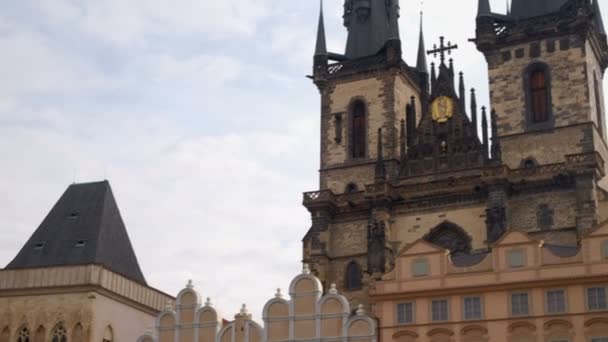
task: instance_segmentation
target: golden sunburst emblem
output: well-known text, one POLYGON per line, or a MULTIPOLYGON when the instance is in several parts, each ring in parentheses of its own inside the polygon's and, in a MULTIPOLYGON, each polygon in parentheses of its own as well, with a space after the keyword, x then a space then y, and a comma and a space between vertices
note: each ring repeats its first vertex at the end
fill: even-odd
POLYGON ((445 96, 439 96, 432 102, 431 107, 431 112, 433 120, 439 123, 444 123, 448 121, 453 115, 455 106, 454 101, 451 97, 445 96))

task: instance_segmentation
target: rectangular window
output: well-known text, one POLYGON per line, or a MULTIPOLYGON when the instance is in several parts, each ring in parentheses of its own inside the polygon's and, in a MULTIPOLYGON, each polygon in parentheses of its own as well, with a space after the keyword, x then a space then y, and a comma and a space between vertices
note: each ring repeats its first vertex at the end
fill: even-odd
POLYGON ((607 310, 606 293, 606 289, 603 287, 596 287, 594 288, 588 288, 587 292, 588 310, 607 310))
POLYGON ((413 268, 413 274, 415 277, 426 276, 428 275, 429 271, 428 272, 429 267, 428 262, 426 259, 420 259, 422 260, 418 260, 414 261, 413 268))
POLYGON ((566 296, 564 290, 552 290, 546 292, 546 307, 548 313, 564 313, 566 310, 566 296))
POLYGON ((433 300, 432 303, 432 309, 431 307, 432 315, 432 321, 447 321, 448 319, 448 301, 444 299, 440 300, 433 300))
POLYGON ((397 304, 397 320, 398 324, 410 324, 414 322, 414 304, 410 302, 411 303, 403 303, 397 304))
POLYGON ((511 296, 511 314, 514 316, 522 316, 529 315, 529 308, 528 293, 513 293, 511 296))
POLYGON ((514 268, 524 267, 525 265, 525 254, 523 250, 513 250, 508 252, 507 256, 509 267, 514 268))
POLYGON ((465 320, 478 320, 482 318, 482 312, 481 297, 464 297, 464 316, 465 320))

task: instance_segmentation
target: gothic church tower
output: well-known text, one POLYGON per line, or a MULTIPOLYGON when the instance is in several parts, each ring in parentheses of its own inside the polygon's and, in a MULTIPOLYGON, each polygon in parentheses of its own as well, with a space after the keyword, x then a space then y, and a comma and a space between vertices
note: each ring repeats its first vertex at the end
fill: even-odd
POLYGON ((608 62, 608 47, 597 0, 513 0, 511 12, 505 15, 492 13, 488 0, 479 0, 475 45, 486 57, 490 75, 491 105, 478 107, 473 88, 467 101, 463 74, 455 72, 454 61, 447 56, 457 47, 442 37, 432 51, 426 51, 421 27, 416 66, 409 66, 403 59, 398 27, 399 5, 397 0, 345 0, 344 21, 348 34, 345 54, 327 52, 322 12, 320 16, 312 79, 321 94, 321 160, 319 190, 304 194, 304 204, 311 214, 313 224, 303 239, 303 259, 327 286, 334 282, 353 304, 366 303, 377 279, 394 279, 396 272, 411 272, 418 276, 429 274, 428 265, 423 262, 412 263, 411 269, 394 270, 394 257, 416 241, 423 240, 447 250, 452 264, 468 268, 480 262, 508 230, 518 230, 565 250, 576 249, 581 237, 600 222, 608 218, 608 197, 601 186, 608 154, 605 137, 601 82, 608 62), (426 58, 427 53, 438 59, 428 70, 426 58))

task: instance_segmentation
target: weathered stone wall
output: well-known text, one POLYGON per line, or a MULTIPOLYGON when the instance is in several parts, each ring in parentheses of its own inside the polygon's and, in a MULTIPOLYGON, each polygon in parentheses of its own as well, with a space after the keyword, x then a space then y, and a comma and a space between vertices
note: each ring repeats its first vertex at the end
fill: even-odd
POLYGON ((330 189, 336 193, 343 193, 346 186, 349 182, 355 182, 360 188, 373 181, 373 163, 377 158, 378 128, 384 129, 382 138, 384 159, 399 159, 400 121, 405 118, 405 109, 412 96, 416 98, 418 111, 420 111, 420 102, 417 88, 397 69, 390 69, 343 80, 336 80, 324 90, 322 96, 323 100, 321 124, 321 189, 330 189), (350 136, 351 122, 350 111, 354 100, 362 100, 367 106, 367 123, 366 158, 354 160, 350 157, 350 136), (341 116, 341 129, 336 130, 337 126, 336 116, 341 116))
POLYGON ((399 215, 394 217, 392 226, 393 240, 399 242, 400 248, 414 242, 428 234, 434 228, 444 222, 448 221, 462 227, 472 239, 472 249, 485 248, 484 242, 486 238, 485 211, 485 205, 460 208, 455 208, 443 209, 399 215))
POLYGON ((577 206, 576 195, 573 190, 568 190, 564 191, 559 191, 529 194, 511 197, 508 201, 508 207, 507 211, 509 226, 510 228, 529 232, 541 231, 539 223, 541 207, 544 204, 550 212, 549 215, 553 222, 551 229, 559 229, 576 227, 576 210, 577 206))
POLYGON ((577 36, 573 35, 559 40, 544 40, 537 42, 512 46, 493 53, 488 59, 489 69, 489 78, 491 93, 491 102, 498 115, 498 131, 500 136, 526 132, 526 98, 524 87, 523 75, 527 67, 533 63, 538 62, 546 63, 550 67, 551 75, 552 101, 556 127, 564 126, 591 121, 591 110, 588 90, 587 67, 585 52, 585 42, 577 36), (532 44, 540 44, 540 56, 532 57, 532 44), (555 44, 555 50, 550 53, 548 49, 549 44, 555 44))

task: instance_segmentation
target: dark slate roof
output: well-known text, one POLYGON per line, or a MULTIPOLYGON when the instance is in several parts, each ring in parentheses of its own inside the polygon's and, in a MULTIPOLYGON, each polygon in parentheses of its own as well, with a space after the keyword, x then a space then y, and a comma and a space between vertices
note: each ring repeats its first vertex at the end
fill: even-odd
POLYGON ((512 0, 511 11, 511 16, 521 19, 529 18, 548 14, 556 12, 569 0, 512 0))
POLYGON ((100 264, 112 271, 145 285, 146 281, 142 273, 108 181, 70 185, 12 262, 7 265, 6 269, 16 269, 40 267, 100 264))
POLYGON ((558 245, 544 244, 543 247, 547 248, 551 253, 559 257, 563 257, 564 258, 568 257, 572 257, 578 254, 580 250, 580 246, 562 246, 558 245))
POLYGON ((467 253, 459 253, 451 255, 451 260, 455 267, 470 267, 478 264, 484 260, 491 252, 482 252, 480 253, 471 254, 467 253))

